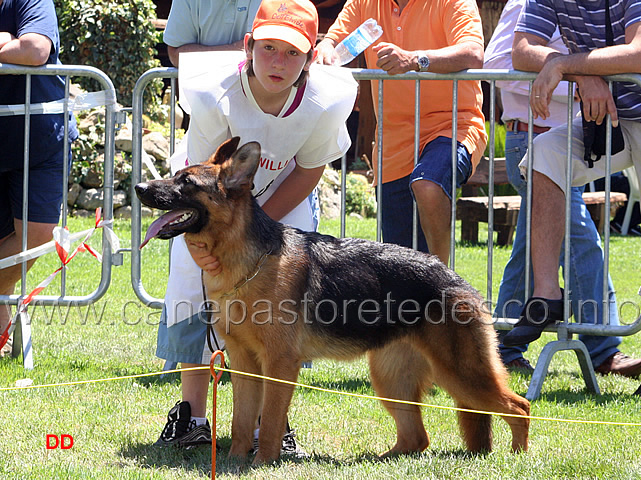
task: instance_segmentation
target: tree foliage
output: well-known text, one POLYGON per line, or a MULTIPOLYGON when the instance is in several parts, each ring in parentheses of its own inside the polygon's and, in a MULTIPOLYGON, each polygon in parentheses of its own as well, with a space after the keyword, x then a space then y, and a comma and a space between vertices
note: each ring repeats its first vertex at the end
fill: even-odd
MULTIPOLYGON (((119 103, 130 106, 134 86, 139 77, 150 68, 160 66, 159 61, 154 58, 156 45, 160 40, 152 21, 156 16, 154 3, 150 0, 54 0, 58 17, 61 41, 61 61, 66 64, 94 66, 107 74, 114 84, 119 103)), ((154 105, 158 104, 162 82, 157 81, 147 91, 146 101, 154 105)), ((90 79, 82 79, 78 82, 83 88, 94 90, 90 79)))

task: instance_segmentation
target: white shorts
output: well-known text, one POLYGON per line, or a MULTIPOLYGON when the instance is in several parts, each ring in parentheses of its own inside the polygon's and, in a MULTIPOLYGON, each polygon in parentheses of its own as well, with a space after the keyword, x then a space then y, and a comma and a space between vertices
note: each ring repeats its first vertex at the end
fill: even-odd
MULTIPOLYGON (((533 142, 533 170, 546 175, 565 192, 566 188, 567 156, 567 125, 562 125, 537 136, 533 142)), ((595 162, 593 168, 588 168, 587 163, 583 160, 584 152, 582 121, 580 116, 574 119, 572 126, 572 186, 581 186, 605 176, 606 172, 606 156, 595 162)), ((625 147, 623 151, 611 157, 611 174, 623 170, 631 166, 635 166, 638 178, 641 171, 641 123, 636 121, 620 120, 625 142, 625 147)), ((527 179, 527 166, 530 155, 528 151, 519 165, 522 176, 527 179)))

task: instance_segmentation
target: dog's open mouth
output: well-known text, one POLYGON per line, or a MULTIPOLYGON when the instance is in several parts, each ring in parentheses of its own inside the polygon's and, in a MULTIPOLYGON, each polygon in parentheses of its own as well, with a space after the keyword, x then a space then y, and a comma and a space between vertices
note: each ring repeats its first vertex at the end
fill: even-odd
POLYGON ((190 226, 196 222, 198 218, 198 212, 194 209, 175 209, 164 214, 153 222, 148 228, 144 239, 140 246, 141 250, 146 245, 151 238, 158 237, 162 239, 167 239, 172 238, 184 232, 190 226))

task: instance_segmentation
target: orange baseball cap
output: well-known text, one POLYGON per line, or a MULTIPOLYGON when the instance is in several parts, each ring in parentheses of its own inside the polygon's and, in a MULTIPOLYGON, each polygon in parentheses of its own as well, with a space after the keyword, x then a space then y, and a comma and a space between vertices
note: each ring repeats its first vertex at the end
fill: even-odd
POLYGON ((252 26, 252 35, 255 40, 275 39, 284 41, 292 45, 305 54, 312 48, 316 41, 318 30, 318 15, 315 5, 308 0, 263 0, 259 8, 252 26))

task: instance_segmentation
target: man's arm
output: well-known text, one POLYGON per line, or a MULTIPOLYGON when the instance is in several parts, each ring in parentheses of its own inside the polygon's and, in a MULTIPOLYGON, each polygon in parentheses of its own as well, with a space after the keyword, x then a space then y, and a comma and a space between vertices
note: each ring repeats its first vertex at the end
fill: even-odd
POLYGON ((587 120, 594 120, 598 123, 602 122, 606 115, 610 113, 614 125, 618 125, 618 117, 615 104, 606 82, 599 77, 586 77, 586 75, 596 76, 611 75, 621 73, 641 73, 641 23, 635 23, 626 29, 626 43, 597 49, 590 52, 564 55, 545 47, 545 40, 536 35, 519 32, 515 34, 513 50, 513 63, 515 68, 520 70, 540 72, 532 86, 532 96, 530 101, 535 119, 539 116, 546 119, 549 115, 548 107, 554 89, 563 78, 577 82, 584 105, 584 115, 587 120))
MULTIPOLYGON (((371 48, 378 54, 377 66, 391 74, 398 74, 418 70, 418 55, 426 55, 430 61, 429 71, 436 73, 449 73, 469 69, 483 67, 483 46, 477 42, 466 41, 459 44, 434 50, 414 51, 405 50, 392 43, 383 42, 371 48)), ((333 50, 336 43, 331 39, 325 38, 317 47, 318 55, 316 60, 320 63, 331 64, 333 60, 333 50)))
POLYGON ((316 45, 317 56, 314 62, 322 64, 331 65, 336 61, 338 61, 338 56, 334 52, 335 46, 338 44, 333 39, 325 38, 316 45))
MULTIPOLYGON (((53 46, 52 41, 47 37, 43 35, 35 33, 27 33, 18 38, 14 37, 5 43, 0 43, 0 63, 7 63, 31 66, 38 66, 43 65, 47 62, 53 46)), ((0 34, 0 42, 7 40, 5 31, 0 34)))
MULTIPOLYGON (((0 32, 0 50, 8 43, 16 38, 15 37, 15 36, 8 32, 0 32)), ((2 3, 1 0, 0 0, 0 4, 2 3)))
POLYGON ((239 41, 229 44, 214 46, 210 46, 199 44, 187 44, 177 47, 168 46, 168 53, 171 63, 177 68, 179 64, 179 53, 210 51, 242 51, 244 47, 244 40, 239 40, 239 41))
POLYGON ((436 73, 450 73, 473 68, 483 68, 483 45, 473 41, 465 41, 458 44, 434 50, 414 51, 405 50, 393 44, 383 42, 373 47, 378 56, 377 66, 391 74, 399 74, 411 71, 418 71, 418 56, 425 55, 430 59, 429 71, 436 73))
POLYGON ((545 56, 538 47, 544 40, 536 35, 516 32, 513 49, 513 64, 518 70, 535 71, 541 71, 544 63, 549 62, 553 63, 552 67, 562 72, 563 75, 612 75, 622 73, 641 73, 641 22, 637 22, 626 29, 626 43, 621 45, 614 45, 594 50, 590 52, 565 55, 545 56))
POLYGON ((554 57, 562 55, 560 52, 548 46, 548 40, 537 35, 520 32, 515 32, 512 51, 512 62, 514 69, 518 70, 534 72, 539 72, 547 61, 554 57))

